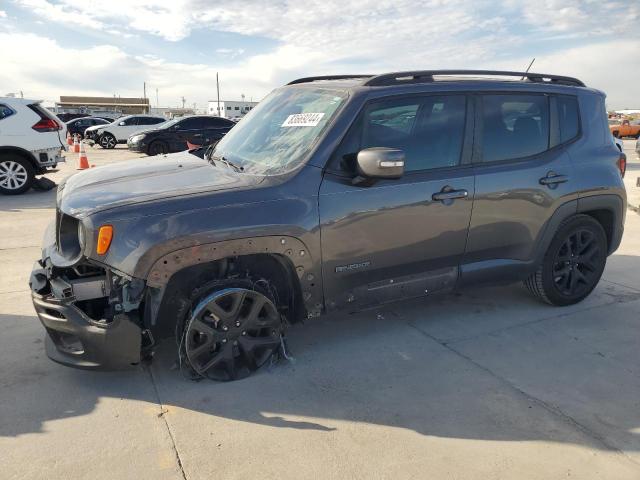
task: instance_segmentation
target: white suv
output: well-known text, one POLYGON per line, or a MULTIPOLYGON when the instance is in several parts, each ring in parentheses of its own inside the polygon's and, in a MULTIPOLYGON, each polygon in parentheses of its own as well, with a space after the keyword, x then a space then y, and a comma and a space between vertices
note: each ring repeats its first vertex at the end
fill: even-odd
POLYGON ((111 124, 98 126, 90 127, 85 131, 85 136, 91 138, 98 143, 104 148, 110 149, 114 148, 117 143, 126 143, 129 137, 136 133, 149 128, 153 125, 157 125, 165 122, 166 118, 146 115, 132 115, 119 118, 111 124))
POLYGON ((40 101, 9 97, 0 97, 0 194, 19 194, 28 190, 33 184, 36 175, 44 174, 47 168, 54 168, 57 163, 65 161, 60 152, 65 148, 63 141, 66 136, 66 126, 59 118, 40 105, 40 101))

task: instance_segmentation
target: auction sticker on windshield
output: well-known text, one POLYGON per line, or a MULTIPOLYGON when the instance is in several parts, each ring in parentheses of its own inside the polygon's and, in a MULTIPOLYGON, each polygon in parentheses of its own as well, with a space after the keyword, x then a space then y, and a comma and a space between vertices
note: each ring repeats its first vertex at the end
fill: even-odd
POLYGON ((296 126, 312 127, 317 126, 323 117, 325 113, 301 113, 289 115, 285 121, 282 125, 282 127, 298 127, 296 126))

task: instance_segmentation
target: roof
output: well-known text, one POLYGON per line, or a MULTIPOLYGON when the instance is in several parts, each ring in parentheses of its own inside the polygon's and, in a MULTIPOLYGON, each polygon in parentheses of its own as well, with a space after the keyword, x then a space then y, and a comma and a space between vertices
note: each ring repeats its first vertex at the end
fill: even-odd
POLYGON ((463 81, 472 80, 521 82, 539 84, 552 84, 570 86, 585 87, 584 83, 577 78, 565 76, 527 72, 480 70, 422 70, 420 71, 411 71, 395 72, 377 75, 338 75, 306 77, 291 81, 288 85, 324 82, 346 82, 352 85, 358 85, 370 87, 431 83, 441 81, 463 81))

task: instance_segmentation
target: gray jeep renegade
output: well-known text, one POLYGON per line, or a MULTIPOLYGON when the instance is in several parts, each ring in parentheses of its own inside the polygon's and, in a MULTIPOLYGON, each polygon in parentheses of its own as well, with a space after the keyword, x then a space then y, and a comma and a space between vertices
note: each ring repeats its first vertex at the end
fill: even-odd
POLYGON ((607 127, 605 95, 574 78, 534 73, 448 70, 300 78, 270 94, 202 158, 187 152, 92 169, 70 177, 57 191, 56 218, 45 235, 42 257, 35 265, 30 282, 35 309, 46 330, 46 351, 52 360, 78 368, 119 369, 151 357, 155 346, 164 339, 175 336, 177 357, 193 376, 226 381, 246 376, 284 348, 284 326, 340 309, 354 311, 391 301, 446 292, 469 285, 523 281, 533 295, 555 306, 574 304, 589 295, 601 277, 608 256, 620 245, 625 217, 624 163, 607 127))

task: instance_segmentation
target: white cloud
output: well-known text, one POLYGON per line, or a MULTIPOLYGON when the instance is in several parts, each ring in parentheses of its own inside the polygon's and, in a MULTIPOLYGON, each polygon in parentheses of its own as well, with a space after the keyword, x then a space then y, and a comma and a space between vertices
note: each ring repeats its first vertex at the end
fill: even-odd
POLYGON ((79 0, 13 0, 50 22, 72 23, 83 28, 113 33, 124 38, 149 34, 173 41, 188 37, 194 28, 206 28, 272 39, 277 46, 268 53, 252 55, 232 44, 211 45, 218 55, 235 62, 234 66, 217 69, 209 65, 196 64, 198 55, 187 55, 194 63, 170 62, 163 58, 161 48, 153 55, 138 57, 113 46, 99 45, 88 48, 62 48, 54 40, 14 31, 2 41, 0 83, 14 89, 31 90, 50 100, 69 93, 139 95, 144 80, 152 90, 159 87, 161 103, 178 104, 181 95, 200 104, 215 96, 215 72, 220 71, 222 97, 236 98, 242 93, 259 99, 271 89, 296 77, 317 74, 376 72, 420 68, 486 68, 494 66, 509 69, 523 69, 530 59, 517 53, 523 47, 532 52, 540 49, 534 70, 582 77, 589 84, 607 90, 611 106, 631 105, 635 98, 627 78, 640 78, 640 66, 635 59, 640 48, 639 31, 640 5, 634 2, 595 2, 591 0, 543 0, 536 2, 478 0, 474 2, 459 0, 363 0, 352 2, 333 0, 292 1, 249 0, 241 2, 227 0, 110 0, 106 2, 79 0), (583 38, 581 47, 567 48, 567 38, 583 38), (77 62, 83 67, 78 75, 77 62))
POLYGON ((558 0, 539 0, 523 3, 522 12, 524 20, 541 31, 550 33, 563 34, 570 37, 585 36, 593 36, 617 34, 619 35, 636 32, 640 18, 640 4, 636 2, 618 1, 558 0))
POLYGON ((6 11, 2 10, 0 10, 0 18, 7 18, 7 14, 6 11))

